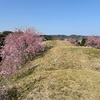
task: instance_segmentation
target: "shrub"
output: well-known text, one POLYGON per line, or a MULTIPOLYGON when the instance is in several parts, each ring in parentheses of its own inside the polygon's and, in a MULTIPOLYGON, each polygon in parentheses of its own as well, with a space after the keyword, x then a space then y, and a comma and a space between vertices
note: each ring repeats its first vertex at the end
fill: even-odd
POLYGON ((10 75, 11 74, 15 74, 17 73, 17 69, 22 67, 27 61, 32 59, 32 57, 33 57, 39 53, 40 52, 44 50, 43 42, 42 41, 42 37, 39 36, 34 29, 29 28, 24 31, 20 30, 20 29, 14 32, 13 33, 13 34, 6 35, 8 36, 5 39, 4 44, 5 44, 2 49, 1 54, 2 52, 2 67, 1 67, 2 69, 1 74, 5 76, 6 77, 10 75))
POLYGON ((96 48, 99 48, 100 50, 100 36, 89 36, 87 39, 86 44, 84 45, 94 47, 96 48))
POLYGON ((0 86, 0 100, 8 100, 7 94, 8 95, 7 91, 7 87, 5 86, 0 86))
POLYGON ((6 86, 0 86, 0 100, 18 100, 18 96, 20 95, 18 92, 16 87, 9 88, 6 86))
POLYGON ((77 43, 81 46, 84 46, 86 42, 87 39, 85 38, 83 38, 81 42, 79 42, 77 43))

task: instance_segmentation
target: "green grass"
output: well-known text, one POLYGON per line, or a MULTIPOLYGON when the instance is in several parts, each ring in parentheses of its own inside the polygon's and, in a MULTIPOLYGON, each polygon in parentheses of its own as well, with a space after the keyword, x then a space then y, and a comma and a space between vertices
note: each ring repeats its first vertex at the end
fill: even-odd
POLYGON ((100 100, 100 50, 98 49, 87 47, 75 46, 69 43, 69 42, 57 40, 53 40, 51 41, 46 41, 45 44, 47 48, 51 48, 44 52, 43 54, 36 57, 31 62, 26 64, 23 68, 19 70, 19 74, 18 76, 10 77, 6 83, 10 89, 9 89, 12 94, 12 99, 14 94, 16 94, 15 97, 16 95, 17 100, 100 100), (13 92, 16 91, 13 89, 16 89, 17 92, 13 92))

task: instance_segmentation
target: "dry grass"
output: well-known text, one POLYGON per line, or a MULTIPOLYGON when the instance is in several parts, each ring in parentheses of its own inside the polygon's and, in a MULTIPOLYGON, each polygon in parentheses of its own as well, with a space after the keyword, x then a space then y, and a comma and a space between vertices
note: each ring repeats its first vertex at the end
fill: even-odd
POLYGON ((49 47, 48 48, 52 47, 51 49, 47 51, 43 54, 39 56, 37 56, 34 60, 27 64, 26 65, 25 67, 19 70, 19 76, 11 78, 9 78, 9 81, 7 81, 9 88, 16 87, 18 96, 17 100, 100 100, 100 50, 94 48, 86 47, 82 47, 74 46, 71 44, 65 41, 56 40, 54 41, 48 41, 44 44, 49 47))

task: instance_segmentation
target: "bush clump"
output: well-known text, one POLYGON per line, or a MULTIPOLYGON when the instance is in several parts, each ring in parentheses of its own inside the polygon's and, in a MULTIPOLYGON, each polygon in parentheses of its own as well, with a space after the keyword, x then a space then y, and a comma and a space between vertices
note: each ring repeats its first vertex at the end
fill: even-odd
POLYGON ((40 35, 33 29, 29 28, 27 29, 24 31, 23 31, 20 29, 19 29, 11 34, 7 35, 4 42, 4 45, 1 52, 2 54, 2 63, 1 70, 2 68, 1 74, 5 76, 8 76, 15 73, 15 74, 17 73, 17 69, 22 67, 27 61, 31 60, 34 56, 43 51, 44 51, 44 46, 42 41, 42 37, 40 37, 40 35))

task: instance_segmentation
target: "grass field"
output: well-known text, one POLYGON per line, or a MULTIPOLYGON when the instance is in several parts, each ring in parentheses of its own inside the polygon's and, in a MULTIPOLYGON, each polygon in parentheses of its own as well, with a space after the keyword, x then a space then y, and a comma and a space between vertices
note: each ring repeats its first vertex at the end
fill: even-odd
POLYGON ((34 58, 31 62, 26 64, 23 68, 19 70, 19 75, 14 77, 10 77, 6 82, 6 83, 10 89, 11 94, 11 98, 15 97, 15 100, 100 100, 100 50, 95 48, 87 47, 75 46, 69 43, 69 42, 58 40, 53 40, 51 41, 46 41, 45 43, 46 47, 51 48, 47 50, 47 51, 40 55, 34 58), (16 91, 14 90, 15 88, 16 90, 16 91), (13 94, 15 93, 16 95, 13 94))

